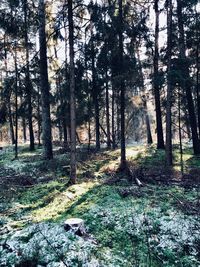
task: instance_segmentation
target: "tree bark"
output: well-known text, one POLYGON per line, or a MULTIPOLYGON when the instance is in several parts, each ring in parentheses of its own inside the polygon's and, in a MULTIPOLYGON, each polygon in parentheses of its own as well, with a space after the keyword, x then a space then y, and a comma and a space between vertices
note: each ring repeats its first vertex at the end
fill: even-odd
POLYGON ((24 142, 25 144, 27 140, 26 133, 26 120, 24 116, 22 117, 22 121, 23 135, 24 142))
POLYGON ((15 73, 15 159, 18 159, 18 73, 17 56, 17 42, 15 41, 14 53, 14 57, 15 73))
POLYGON ((110 131, 110 119, 109 104, 109 91, 108 76, 108 71, 106 66, 106 121, 107 137, 107 148, 110 149, 111 147, 110 131))
POLYGON ((96 141, 96 149, 97 151, 100 150, 100 133, 99 110, 99 101, 97 91, 96 77, 95 62, 95 56, 94 45, 94 41, 92 40, 92 74, 92 91, 94 104, 95 110, 95 123, 96 141))
POLYGON ((70 117, 71 141, 71 151, 70 168, 71 166, 70 175, 70 180, 72 184, 76 183, 76 109, 75 88, 75 75, 74 54, 74 32, 73 13, 73 9, 72 0, 68 0, 68 13, 69 33, 69 47, 70 67, 70 117))
POLYGON ((50 111, 49 90, 48 72, 47 59, 47 46, 46 42, 45 23, 46 20, 45 15, 45 5, 44 0, 40 0, 39 3, 39 13, 40 27, 39 32, 40 54, 40 69, 41 89, 42 111, 42 137, 44 149, 44 157, 48 159, 53 159, 52 142, 51 124, 50 111))
MULTIPOLYGON (((113 80, 111 80, 112 84, 112 148, 115 149, 116 147, 116 142, 115 127, 115 90, 114 86, 113 77, 111 79, 113 80)), ((113 76, 113 74, 111 75, 113 76)))
POLYGON ((125 170, 127 168, 126 155, 126 151, 125 132, 125 86, 123 78, 124 71, 123 52, 124 54, 123 47, 123 7, 122 0, 120 0, 118 1, 119 7, 119 61, 120 67, 119 65, 120 75, 120 105, 121 125, 121 157, 120 168, 121 170, 125 170))
MULTIPOLYGON (((9 93, 8 98, 8 112, 9 122, 10 134, 12 145, 16 144, 15 143, 15 137, 13 123, 12 113, 11 104, 11 94, 13 93, 9 93)), ((5 65, 6 79, 8 78, 8 70, 7 53, 6 44, 8 40, 7 39, 6 33, 4 36, 4 50, 5 62, 4 60, 5 65)))
POLYGON ((172 124, 171 113, 172 93, 171 74, 171 66, 172 46, 172 0, 168 0, 167 13, 167 98, 166 117, 166 162, 168 167, 172 166, 172 124))
POLYGON ((197 126, 196 114, 195 113, 194 104, 191 89, 191 81, 189 71, 189 67, 187 61, 186 55, 185 38, 184 26, 183 19, 182 8, 182 4, 181 0, 177 0, 177 15, 178 19, 179 37, 179 56, 182 62, 181 67, 182 65, 182 70, 181 68, 182 74, 182 88, 185 90, 186 94, 187 101, 187 105, 189 116, 190 124, 192 135, 193 146, 194 154, 200 154, 200 142, 198 137, 197 126))
POLYGON ((196 25, 196 39, 197 43, 196 50, 196 89, 197 105, 197 109, 198 123, 199 139, 200 137, 200 93, 199 76, 199 61, 200 45, 199 47, 200 41, 200 34, 198 26, 198 16, 197 9, 195 13, 196 25))
POLYGON ((164 141, 163 134, 162 117, 160 100, 160 90, 158 82, 159 76, 158 78, 158 73, 159 49, 158 40, 159 42, 159 13, 158 6, 159 0, 155 0, 154 5, 156 19, 155 24, 155 42, 154 61, 153 63, 154 67, 154 80, 153 84, 154 88, 155 104, 156 114, 156 118, 157 138, 157 148, 160 149, 164 149, 164 141))
POLYGON ((180 86, 178 89, 178 122, 179 136, 179 140, 180 154, 180 158, 181 170, 182 175, 184 171, 183 160, 183 152, 182 137, 181 121, 181 97, 180 86))
POLYGON ((38 146, 41 146, 41 118, 40 105, 40 101, 41 103, 40 98, 40 89, 38 86, 38 90, 37 95, 38 93, 37 102, 37 115, 38 119, 37 117, 38 121, 38 146))
POLYGON ((24 31, 25 49, 26 64, 25 71, 25 83, 27 96, 28 108, 28 122, 29 128, 30 146, 30 151, 32 151, 35 149, 34 140, 34 136, 32 118, 33 109, 32 106, 32 83, 30 77, 29 55, 29 50, 28 33, 28 29, 27 25, 28 21, 27 20, 28 16, 27 11, 27 0, 24 0, 24 7, 23 5, 24 13, 24 31))

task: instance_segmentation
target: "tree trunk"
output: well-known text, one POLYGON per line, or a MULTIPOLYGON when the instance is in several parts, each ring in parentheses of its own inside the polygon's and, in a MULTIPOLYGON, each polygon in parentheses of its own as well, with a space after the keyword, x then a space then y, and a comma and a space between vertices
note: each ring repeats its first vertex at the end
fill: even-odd
POLYGON ((25 76, 25 83, 27 96, 28 108, 28 122, 29 128, 30 146, 30 151, 32 151, 35 149, 34 142, 34 136, 32 118, 32 110, 33 112, 32 103, 32 85, 30 77, 29 55, 29 45, 28 38, 27 19, 27 0, 24 0, 24 7, 23 5, 24 11, 24 30, 25 46, 25 50, 26 56, 25 54, 26 59, 25 76))
POLYGON ((181 67, 182 65, 182 88, 185 90, 186 94, 187 101, 187 105, 189 116, 190 124, 192 135, 193 146, 194 154, 200 154, 200 142, 198 136, 197 128, 197 124, 195 112, 193 99, 191 89, 191 83, 189 71, 189 67, 187 61, 186 55, 185 38, 182 9, 182 4, 181 0, 177 0, 177 15, 178 19, 179 37, 179 46, 180 58, 182 62, 181 67))
POLYGON ((39 13, 40 27, 39 32, 40 54, 40 69, 41 89, 42 111, 42 135, 44 150, 44 157, 48 159, 53 159, 52 142, 51 124, 50 111, 49 90, 48 72, 47 59, 47 46, 46 41, 45 24, 46 20, 45 15, 45 7, 44 0, 40 0, 39 5, 39 13))
MULTIPOLYGON (((112 81, 111 79, 112 85, 112 148, 114 149, 116 148, 116 144, 115 129, 115 92, 113 78, 112 76, 112 81)), ((113 74, 111 75, 113 76, 113 74)))
POLYGON ((110 132, 110 119, 109 104, 109 90, 108 79, 107 66, 106 68, 106 121, 107 137, 107 148, 110 149, 111 147, 110 132))
POLYGON ((142 68, 141 60, 140 58, 139 47, 140 46, 136 45, 136 52, 139 68, 140 75, 141 81, 141 86, 140 91, 143 92, 143 96, 142 97, 144 109, 145 117, 146 126, 147 134, 147 144, 152 144, 153 142, 151 131, 151 126, 149 116, 147 105, 147 100, 145 86, 143 73, 142 68))
POLYGON ((199 55, 200 49, 199 45, 200 41, 200 34, 198 26, 198 14, 196 9, 196 15, 195 13, 196 19, 196 38, 197 42, 196 53, 196 91, 197 103, 197 107, 198 123, 199 137, 200 139, 200 93, 199 76, 199 55))
MULTIPOLYGON (((25 144, 27 140, 26 135, 26 123, 25 112, 24 110, 24 114, 22 116, 22 123, 23 137, 24 142, 25 144)), ((23 97, 21 94, 20 98, 21 106, 23 102, 23 97)), ((21 87, 21 84, 20 85, 21 87)))
MULTIPOLYGON (((64 148, 67 149, 68 147, 68 142, 67 125, 67 100, 65 96, 65 93, 62 101, 62 99, 61 97, 61 102, 62 102, 64 111, 62 125, 63 123, 63 128, 64 144, 64 148)), ((65 76, 66 82, 68 79, 68 63, 67 65, 68 60, 67 53, 68 53, 67 40, 68 39, 67 32, 67 25, 65 25, 65 76)), ((65 89, 68 91, 68 88, 65 89)), ((65 4, 66 4, 66 0, 65 0, 65 4)))
POLYGON ((41 119, 40 104, 40 89, 38 86, 38 90, 37 94, 38 92, 37 105, 37 110, 38 124, 38 146, 41 146, 41 119))
POLYGON ((22 121, 23 135, 24 142, 25 144, 27 140, 26 133, 26 120, 24 116, 22 117, 22 121))
POLYGON ((12 113, 10 99, 9 97, 8 107, 9 117, 9 121, 10 131, 11 141, 14 146, 15 143, 15 137, 13 123, 12 113))
POLYGON ((100 150, 100 130, 99 113, 99 103, 97 91, 96 77, 95 62, 94 45, 93 39, 92 41, 92 91, 94 104, 95 110, 95 123, 96 141, 96 149, 97 151, 100 150))
POLYGON ((18 74, 17 57, 17 44, 15 40, 14 55, 15 72, 15 159, 18 159, 18 74))
MULTIPOLYGON (((8 114, 9 120, 10 134, 12 145, 16 144, 15 143, 15 139, 13 123, 12 113, 11 104, 11 94, 13 93, 9 93, 8 98, 8 114)), ((7 51, 6 47, 7 37, 5 33, 4 40, 4 50, 5 60, 5 64, 6 80, 8 77, 8 72, 7 51)))
MULTIPOLYGON (((61 84, 60 74, 58 74, 57 85, 57 89, 59 96, 60 104, 63 109, 63 111, 61 117, 60 122, 59 122, 61 130, 63 130, 63 136, 64 138, 63 143, 64 149, 67 149, 68 147, 68 141, 67 126, 66 117, 67 109, 67 105, 65 97, 65 94, 62 93, 61 84)), ((65 76, 66 80, 68 79, 67 74, 67 70, 65 70, 65 76)), ((64 67, 67 68, 67 66, 64 67)), ((61 134, 62 136, 62 133, 61 134)))
POLYGON ((168 0, 167 13, 167 98, 166 117, 166 160, 167 166, 172 166, 172 125, 171 113, 172 93, 171 74, 171 66, 172 46, 172 0, 168 0))
POLYGON ((179 140, 180 154, 180 158, 181 170, 182 175, 184 171, 183 160, 183 153, 182 138, 181 123, 181 97, 180 86, 178 89, 178 122, 179 136, 179 140))
POLYGON ((159 13, 158 6, 159 0, 155 0, 154 5, 156 19, 155 24, 155 42, 154 61, 153 63, 154 67, 154 92, 155 100, 156 118, 157 138, 157 148, 160 149, 164 149, 164 142, 163 133, 162 118, 161 108, 160 99, 160 90, 158 80, 159 79, 158 75, 158 71, 159 51, 159 47, 158 43, 159 35, 159 13))
POLYGON ((119 65, 120 75, 120 105, 121 125, 121 157, 120 168, 121 170, 125 170, 127 168, 126 157, 126 151, 125 132, 125 86, 123 78, 124 71, 123 54, 123 11, 122 0, 119 0, 119 45, 119 65))
POLYGON ((70 180, 72 184, 76 183, 76 109, 75 88, 75 75, 74 54, 74 32, 73 13, 72 0, 68 0, 68 13, 69 33, 69 47, 70 67, 70 119, 71 139, 70 137, 71 145, 71 156, 70 165, 71 169, 70 174, 70 180))

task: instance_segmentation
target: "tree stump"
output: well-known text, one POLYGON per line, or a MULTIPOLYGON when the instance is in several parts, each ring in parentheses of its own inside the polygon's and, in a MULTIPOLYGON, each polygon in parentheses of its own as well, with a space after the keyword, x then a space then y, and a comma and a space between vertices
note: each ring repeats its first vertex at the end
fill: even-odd
POLYGON ((82 236, 86 234, 85 228, 84 225, 84 221, 82 219, 78 218, 70 218, 72 219, 67 219, 64 223, 64 228, 66 231, 70 231, 79 236, 82 236))

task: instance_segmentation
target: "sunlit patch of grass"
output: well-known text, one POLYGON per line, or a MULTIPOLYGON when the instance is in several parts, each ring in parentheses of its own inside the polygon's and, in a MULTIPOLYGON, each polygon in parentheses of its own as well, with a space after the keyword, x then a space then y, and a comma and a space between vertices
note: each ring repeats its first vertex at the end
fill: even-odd
POLYGON ((32 217, 34 222, 40 222, 46 220, 55 220, 60 216, 78 199, 84 194, 85 194, 92 188, 98 184, 95 182, 84 182, 82 183, 71 186, 65 190, 56 194, 49 196, 51 200, 47 202, 50 202, 40 208, 35 209, 32 213, 32 217))

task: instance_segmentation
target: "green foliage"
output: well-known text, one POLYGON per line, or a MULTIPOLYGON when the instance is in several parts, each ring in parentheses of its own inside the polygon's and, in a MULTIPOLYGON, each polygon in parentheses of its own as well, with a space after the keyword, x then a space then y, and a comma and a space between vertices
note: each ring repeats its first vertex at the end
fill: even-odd
MULTIPOLYGON (((30 264, 34 262, 40 265, 51 264, 58 267, 63 258, 70 266, 85 266, 91 262, 96 266, 116 266, 127 267, 132 266, 151 267, 197 267, 199 263, 199 219, 195 216, 187 215, 185 210, 180 207, 180 203, 196 203, 198 196, 198 189, 186 189, 176 186, 167 187, 161 186, 149 185, 139 189, 136 185, 131 184, 127 181, 122 180, 118 183, 109 185, 105 184, 105 179, 99 178, 106 175, 103 169, 117 160, 119 151, 105 152, 100 155, 94 155, 79 164, 80 171, 78 184, 71 186, 67 184, 68 179, 59 175, 59 171, 55 172, 59 178, 34 184, 31 188, 18 188, 10 203, 2 203, 2 211, 4 215, 1 220, 0 231, 9 226, 13 230, 2 235, 0 245, 0 258, 9 266, 20 264, 30 264), (97 245, 76 236, 64 232, 62 225, 65 219, 72 217, 78 217, 84 219, 87 232, 96 241, 97 245), (14 246, 21 251, 21 255, 2 249, 1 243, 6 240, 10 247, 14 246), (119 194, 123 189, 133 193, 126 197, 119 194), (93 177, 84 177, 81 171, 87 169, 88 174, 93 173, 93 177), (59 255, 55 252, 55 248, 59 251, 59 255)), ((139 147, 129 147, 128 151, 129 159, 133 159, 139 164, 147 164, 151 166, 162 162, 163 153, 157 151, 152 147, 143 150, 139 147)), ((25 148, 21 150, 21 157, 18 165, 22 164, 24 170, 27 163, 27 169, 33 171, 33 165, 37 165, 34 175, 43 175, 42 166, 43 162, 39 157, 41 150, 29 154, 25 148)), ((57 155, 55 160, 58 170, 63 166, 66 155, 57 155)), ((8 154, 1 162, 1 166, 5 165, 11 169, 11 158, 8 154)), ((47 176, 51 174, 54 167, 49 166, 45 171, 47 176)), ((20 171, 22 169, 15 166, 13 169, 20 171)), ((187 150, 188 156, 191 151, 187 150)))

